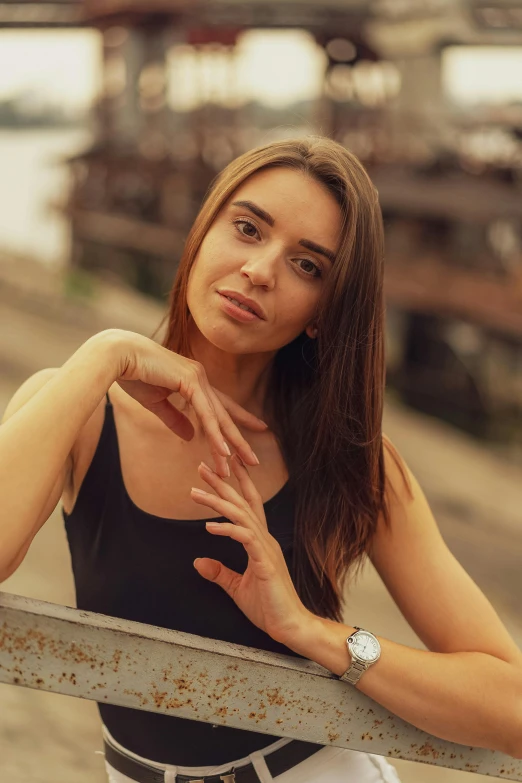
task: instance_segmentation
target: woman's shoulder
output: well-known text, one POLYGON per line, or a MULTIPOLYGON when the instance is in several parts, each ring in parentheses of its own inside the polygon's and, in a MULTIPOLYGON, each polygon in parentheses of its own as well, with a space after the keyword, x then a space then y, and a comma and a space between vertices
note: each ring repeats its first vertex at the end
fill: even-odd
POLYGON ((411 499, 412 495, 412 481, 413 477, 407 464, 398 449, 384 432, 382 435, 385 483, 385 494, 388 504, 393 501, 396 502, 405 502, 411 499))
POLYGON ((148 421, 151 418, 156 419, 134 400, 115 382, 101 400, 94 411, 79 432, 72 451, 73 466, 70 481, 62 498, 63 504, 67 513, 73 508, 84 480, 94 458, 99 445, 107 413, 107 407, 109 404, 114 411, 112 415, 116 428, 116 420, 122 424, 129 420, 142 422, 140 417, 145 414, 144 418, 148 421))
POLYGON ((70 513, 75 504, 78 494, 94 456, 100 439, 105 419, 105 412, 107 400, 104 396, 78 433, 72 449, 72 468, 69 481, 62 496, 62 502, 66 512, 70 513))

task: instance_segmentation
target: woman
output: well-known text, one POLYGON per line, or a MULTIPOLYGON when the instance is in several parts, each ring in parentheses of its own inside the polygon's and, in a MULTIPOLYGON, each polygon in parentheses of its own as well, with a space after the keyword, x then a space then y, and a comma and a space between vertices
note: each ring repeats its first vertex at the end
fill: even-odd
MULTIPOLYGON (((276 143, 251 151, 229 165, 213 184, 189 236, 173 288, 164 346, 136 334, 111 330, 90 338, 61 369, 38 372, 13 396, 0 431, 0 481, 4 512, 0 540, 0 576, 5 579, 19 566, 35 534, 62 496, 79 608, 312 659, 409 722, 438 737, 522 756, 522 657, 489 603, 447 550, 417 482, 381 432, 383 385, 383 231, 376 192, 358 160, 339 145, 322 137, 276 143), (429 651, 411 649, 341 622, 342 581, 369 556, 396 602, 429 651)), ((379 757, 103 704, 101 708, 109 780, 230 780, 233 767, 238 782, 321 783, 398 780, 392 766, 379 757)))

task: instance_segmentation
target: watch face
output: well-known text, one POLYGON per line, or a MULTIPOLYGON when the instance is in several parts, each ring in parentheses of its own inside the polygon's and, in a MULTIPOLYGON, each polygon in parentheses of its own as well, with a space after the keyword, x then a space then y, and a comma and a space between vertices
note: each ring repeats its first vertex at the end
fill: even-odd
POLYGON ((380 655, 379 645, 373 636, 364 631, 360 631, 352 637, 351 649, 356 656, 366 662, 372 662, 378 659, 380 655))

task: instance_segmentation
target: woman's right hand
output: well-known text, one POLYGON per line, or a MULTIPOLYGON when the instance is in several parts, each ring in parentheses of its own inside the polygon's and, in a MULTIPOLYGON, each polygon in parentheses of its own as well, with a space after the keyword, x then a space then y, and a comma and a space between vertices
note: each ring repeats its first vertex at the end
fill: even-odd
POLYGON ((194 435, 194 428, 189 419, 167 399, 176 392, 191 406, 207 437, 217 472, 222 476, 229 475, 226 457, 231 455, 228 443, 248 465, 259 465, 257 458, 248 443, 240 432, 235 422, 253 431, 261 432, 266 430, 267 425, 228 397, 211 386, 202 365, 159 345, 152 340, 139 334, 122 330, 108 330, 93 339, 107 339, 116 352, 117 370, 116 380, 123 390, 158 417, 169 429, 188 442, 194 435))

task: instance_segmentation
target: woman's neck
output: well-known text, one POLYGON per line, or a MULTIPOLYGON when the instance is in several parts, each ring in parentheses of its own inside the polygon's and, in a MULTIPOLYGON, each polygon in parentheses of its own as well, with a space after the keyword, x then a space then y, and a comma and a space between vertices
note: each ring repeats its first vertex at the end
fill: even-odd
POLYGON ((207 340, 198 331, 191 335, 190 345, 193 358, 202 364, 205 369, 209 382, 214 388, 228 396, 248 411, 262 418, 267 385, 269 377, 269 372, 275 353, 263 353, 244 355, 231 354, 218 349, 207 340))

